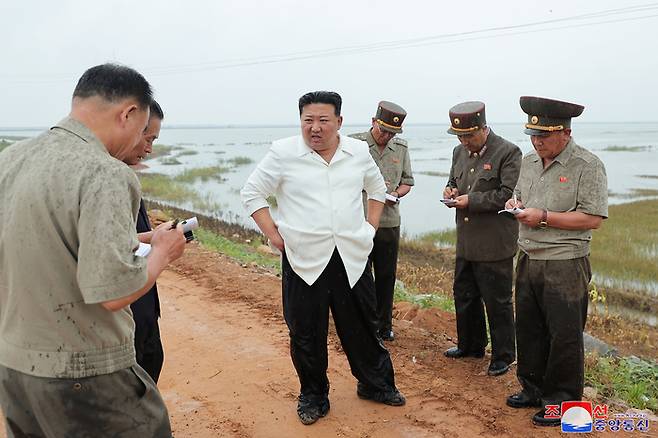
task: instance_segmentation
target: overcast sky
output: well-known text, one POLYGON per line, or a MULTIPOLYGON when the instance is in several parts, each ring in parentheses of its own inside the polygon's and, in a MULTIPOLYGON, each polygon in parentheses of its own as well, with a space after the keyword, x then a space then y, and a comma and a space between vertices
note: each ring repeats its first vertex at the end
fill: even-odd
POLYGON ((85 68, 110 60, 138 68, 151 83, 165 112, 167 124, 295 124, 298 120, 296 101, 303 92, 319 89, 335 90, 343 96, 345 123, 368 123, 379 100, 391 100, 408 109, 408 123, 447 123, 449 107, 464 100, 484 100, 490 122, 516 122, 525 119, 517 104, 519 95, 543 95, 586 105, 581 121, 657 121, 658 27, 658 2, 608 0, 507 1, 471 0, 462 2, 401 0, 315 2, 311 0, 169 1, 45 1, 23 0, 0 2, 0 127, 50 126, 68 113, 72 89, 85 68), (467 33, 493 28, 527 25, 550 20, 558 20, 541 26, 522 26, 500 31, 467 33), (329 49, 366 46, 353 52, 327 56, 329 49), (567 18, 614 9, 618 11, 578 20, 567 18), (268 63, 262 61, 298 57, 301 51, 310 58, 268 63), (379 51, 383 42, 395 42, 392 46, 379 51), (413 45, 403 41, 425 37, 413 45), (626 8, 644 5, 648 7, 631 11, 626 8), (228 68, 229 64, 249 64, 228 68))

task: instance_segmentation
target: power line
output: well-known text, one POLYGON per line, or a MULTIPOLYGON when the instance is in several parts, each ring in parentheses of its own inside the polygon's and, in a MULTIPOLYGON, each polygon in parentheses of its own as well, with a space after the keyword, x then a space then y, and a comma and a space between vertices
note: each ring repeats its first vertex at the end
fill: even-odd
MULTIPOLYGON (((405 49, 434 45, 451 44, 488 38, 506 37, 523 34, 568 29, 574 29, 591 26, 648 19, 658 17, 658 14, 628 16, 628 15, 648 12, 658 10, 658 2, 640 5, 611 9, 572 16, 514 25, 492 27, 483 29, 388 41, 365 44, 296 52, 265 56, 199 63, 147 68, 141 69, 150 76, 163 76, 234 68, 259 65, 290 62, 303 60, 405 49), (552 26, 560 23, 570 23, 562 26, 552 26), (621 17, 605 20, 600 19, 608 17, 621 17)), ((55 82, 70 81, 73 76, 67 75, 56 78, 24 80, 9 80, 8 82, 20 84, 51 83, 55 82)))

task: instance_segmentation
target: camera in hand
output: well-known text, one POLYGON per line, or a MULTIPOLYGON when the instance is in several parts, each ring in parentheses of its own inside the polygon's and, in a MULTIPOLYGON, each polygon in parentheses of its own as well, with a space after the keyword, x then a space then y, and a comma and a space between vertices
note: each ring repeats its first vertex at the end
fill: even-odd
POLYGON ((191 218, 180 222, 181 226, 182 225, 185 238, 187 242, 194 240, 194 236, 193 231, 199 227, 199 224, 196 216, 191 218))

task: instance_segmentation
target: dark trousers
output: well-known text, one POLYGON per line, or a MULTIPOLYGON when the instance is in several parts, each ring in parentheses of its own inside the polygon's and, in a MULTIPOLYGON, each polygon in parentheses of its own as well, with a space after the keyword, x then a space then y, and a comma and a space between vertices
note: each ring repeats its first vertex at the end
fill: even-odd
POLYGON ((373 266, 377 305, 376 304, 379 334, 387 334, 392 328, 392 313, 398 254, 400 234, 400 227, 379 228, 376 233, 374 239, 374 246, 370 256, 370 260, 373 266))
POLYGON ((492 361, 500 360, 509 364, 515 360, 515 343, 512 295, 513 257, 499 261, 487 262, 474 262, 457 256, 453 289, 455 303, 458 338, 458 347, 465 352, 483 352, 487 344, 486 324, 484 311, 486 306, 487 316, 490 330, 492 347, 492 361))
POLYGON ((568 260, 532 260, 521 251, 517 264, 516 297, 516 328, 518 344, 518 361, 517 374, 524 391, 531 396, 540 398, 544 404, 558 404, 563 401, 581 400, 584 386, 584 356, 583 333, 586 321, 588 302, 588 285, 591 278, 591 270, 588 257, 568 260))
POLYGON ((329 308, 332 313, 338 335, 354 376, 370 390, 390 391, 395 389, 393 366, 388 352, 377 336, 377 326, 375 318, 375 292, 370 267, 366 267, 362 276, 352 289, 350 289, 344 266, 337 250, 334 250, 331 260, 319 278, 310 287, 293 271, 284 253, 282 263, 283 312, 286 323, 289 329, 291 357, 300 381, 300 401, 320 405, 328 400, 329 386, 327 375, 327 343, 329 308))
POLYGON ((164 358, 163 347, 161 341, 157 318, 152 321, 137 321, 135 328, 135 346, 137 363, 148 373, 155 383, 157 383, 162 369, 164 358))
POLYGON ((38 438, 83 437, 170 438, 172 434, 166 406, 155 384, 140 366, 134 366, 111 373, 85 378, 56 378, 31 376, 0 365, 0 404, 4 416, 8 438, 38 438))

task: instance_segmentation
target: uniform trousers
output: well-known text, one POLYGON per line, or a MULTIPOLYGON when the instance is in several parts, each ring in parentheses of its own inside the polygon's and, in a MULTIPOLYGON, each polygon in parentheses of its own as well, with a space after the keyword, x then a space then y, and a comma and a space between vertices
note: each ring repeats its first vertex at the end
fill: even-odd
POLYGON ((512 293, 513 257, 498 261, 485 262, 477 261, 472 261, 457 256, 453 289, 455 302, 458 338, 458 348, 468 353, 479 353, 483 352, 488 342, 486 329, 485 308, 490 330, 492 349, 492 361, 503 361, 508 364, 512 363, 515 359, 515 344, 514 321, 512 293))
POLYGON ((370 259, 373 267, 377 304, 377 314, 379 333, 386 336, 392 329, 392 313, 397 266, 400 234, 400 226, 396 227, 380 227, 377 231, 374 238, 374 245, 370 255, 370 259))
POLYGON ((591 269, 588 257, 566 260, 531 260, 525 253, 521 251, 517 264, 516 297, 516 329, 518 345, 517 375, 524 391, 531 397, 541 399, 543 404, 558 404, 564 401, 581 400, 584 386, 584 354, 583 331, 586 323, 588 303, 588 285, 591 278, 591 269))

